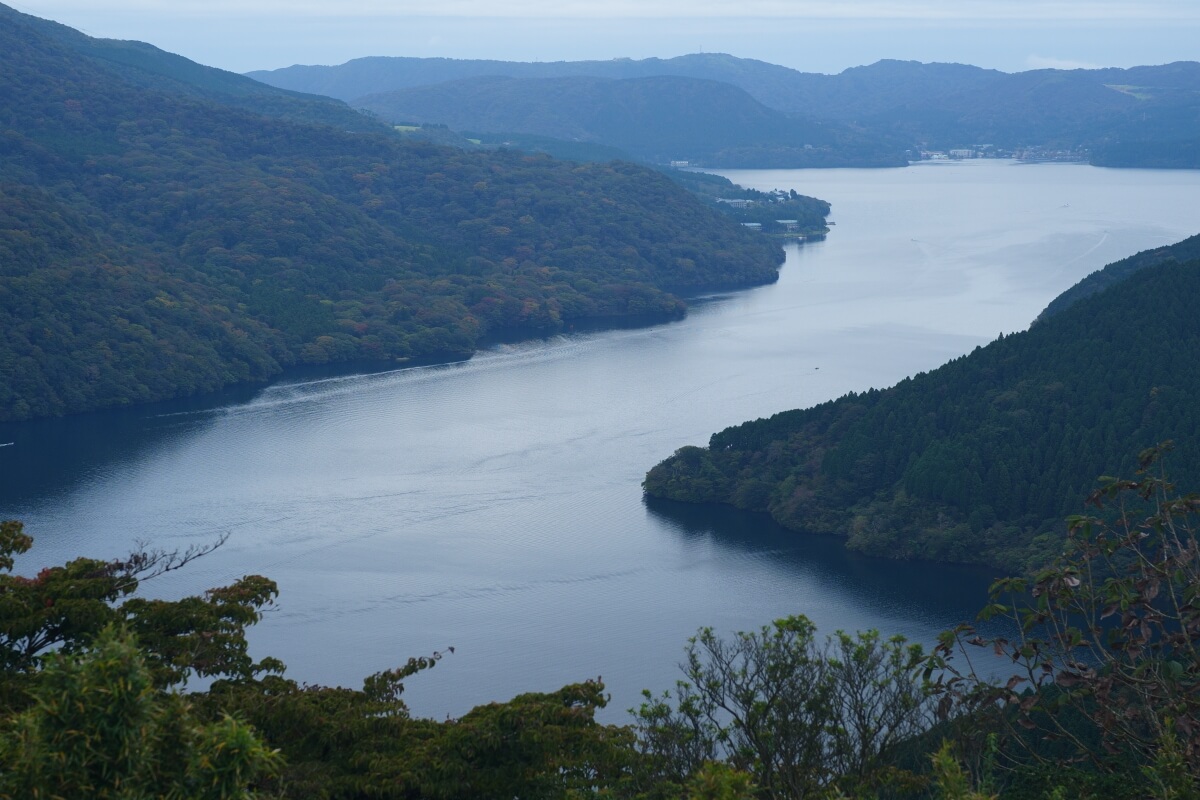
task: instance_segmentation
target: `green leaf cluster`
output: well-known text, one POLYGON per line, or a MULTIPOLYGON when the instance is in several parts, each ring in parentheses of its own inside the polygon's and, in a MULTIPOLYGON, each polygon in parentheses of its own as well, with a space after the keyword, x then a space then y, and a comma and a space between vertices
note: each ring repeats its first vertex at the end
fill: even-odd
POLYGON ((884 638, 876 630, 850 635, 840 631, 821 643, 811 620, 798 614, 725 639, 706 627, 687 643, 684 679, 678 682, 674 693, 645 694, 645 703, 633 711, 640 747, 647 757, 642 773, 658 793, 683 790, 716 777, 707 771, 717 762, 752 780, 754 796, 773 799, 823 797, 845 790, 861 796, 887 785, 918 787, 924 782, 897 764, 902 743, 926 732, 933 723, 933 708, 919 672, 925 658, 921 648, 900 637, 884 638))
POLYGON ((59 653, 48 657, 31 692, 33 706, 8 721, 0 737, 0 797, 27 800, 51 800, 86 797, 101 800, 251 800, 259 795, 248 786, 278 770, 281 760, 249 727, 228 715, 209 723, 198 718, 186 698, 159 690, 134 637, 107 627, 82 654, 59 653))
MULTIPOLYGON (((944 634, 927 667, 931 690, 940 695, 939 710, 956 709, 978 727, 993 726, 999 760, 1009 772, 1006 781, 1016 797, 1040 796, 1035 780, 1067 763, 1072 785, 1088 794, 1117 797, 1193 798, 1200 794, 1200 656, 1197 646, 1200 615, 1199 495, 1178 493, 1163 470, 1162 457, 1172 446, 1162 443, 1141 453, 1134 479, 1101 478, 1103 485, 1088 499, 1096 512, 1071 516, 1065 550, 1030 579, 1010 578, 995 582, 981 618, 1006 620, 1002 635, 981 636, 968 623, 944 634), (987 649, 1011 663, 1015 674, 1001 685, 977 669, 968 651, 972 646, 987 649)), ((1054 777, 1050 784, 1068 788, 1062 777, 1054 777)))

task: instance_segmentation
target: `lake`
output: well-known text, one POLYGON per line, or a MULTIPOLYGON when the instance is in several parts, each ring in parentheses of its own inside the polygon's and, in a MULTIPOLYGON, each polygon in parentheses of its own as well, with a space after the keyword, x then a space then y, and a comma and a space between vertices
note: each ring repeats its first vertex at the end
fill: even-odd
POLYGON ((572 335, 490 349, 463 363, 352 375, 297 375, 266 388, 236 389, 214 398, 0 428, 1 518, 21 518, 37 541, 18 568, 25 572, 78 555, 117 558, 141 540, 168 549, 230 537, 218 551, 145 587, 149 594, 178 597, 255 572, 278 580, 282 597, 251 636, 256 654, 281 657, 299 681, 357 686, 365 675, 450 646, 457 650, 431 671, 410 679, 406 698, 418 715, 458 715, 476 704, 602 675, 614 698, 605 718, 619 722, 642 690, 672 687, 686 638, 704 624, 728 633, 793 613, 808 614, 824 632, 877 628, 925 641, 979 609, 990 571, 875 560, 845 554, 838 541, 782 531, 763 518, 725 510, 644 502, 639 484, 646 470, 684 444, 705 444, 710 433, 745 420, 896 382, 1026 326, 1056 294, 1108 262, 1200 232, 1200 172, 1105 170, 1086 166, 976 161, 885 170, 740 171, 724 173, 746 187, 794 189, 832 202, 834 226, 826 241, 789 246, 778 284, 696 301, 686 321, 648 328, 572 335))

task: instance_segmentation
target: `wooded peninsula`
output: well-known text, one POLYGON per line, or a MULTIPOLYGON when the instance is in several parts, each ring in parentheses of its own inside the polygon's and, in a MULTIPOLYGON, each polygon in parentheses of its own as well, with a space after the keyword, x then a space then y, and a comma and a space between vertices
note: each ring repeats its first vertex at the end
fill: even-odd
MULTIPOLYGON (((1096 272, 1055 300, 1030 330, 1006 336, 932 371, 911 377, 890 388, 850 394, 808 409, 787 411, 715 432, 706 447, 685 446, 649 471, 643 485, 648 495, 681 501, 725 503, 766 514, 797 531, 845 535, 849 547, 872 555, 987 564, 1019 572, 1039 567, 1062 547, 1061 520, 1096 487, 1097 467, 1129 474, 1142 447, 1167 439, 1194 443, 1200 433, 1200 411, 1193 400, 1200 389, 1200 370, 1194 357, 1200 346, 1200 318, 1191 310, 1200 288, 1200 237, 1133 256, 1096 272)), ((1184 483, 1200 477, 1200 453, 1193 447, 1171 454, 1171 474, 1184 483)))

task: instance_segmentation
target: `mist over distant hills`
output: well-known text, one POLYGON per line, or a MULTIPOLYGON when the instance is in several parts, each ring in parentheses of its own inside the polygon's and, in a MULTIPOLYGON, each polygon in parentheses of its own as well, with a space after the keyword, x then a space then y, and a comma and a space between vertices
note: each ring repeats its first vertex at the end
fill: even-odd
POLYGON ((711 80, 674 76, 617 79, 590 77, 534 78, 478 77, 372 95, 355 100, 355 104, 395 123, 443 123, 456 130, 516 132, 611 146, 653 163, 685 160, 726 167, 904 166, 904 147, 884 136, 860 131, 844 123, 795 116, 767 107, 736 86, 711 80))
POLYGON ((838 75, 803 72, 758 60, 708 53, 684 55, 668 59, 615 59, 607 61, 515 62, 434 58, 371 57, 352 60, 340 66, 297 66, 246 73, 250 77, 284 89, 321 94, 351 102, 364 96, 482 76, 498 76, 523 79, 581 77, 620 79, 674 76, 716 81, 739 87, 763 104, 784 112, 803 112, 832 119, 851 120, 947 92, 976 89, 1006 73, 958 64, 932 64, 887 60, 868 66, 849 69, 838 75))
POLYGON ((606 61, 521 62, 435 58, 371 57, 356 59, 339 66, 293 66, 275 70, 246 73, 249 77, 282 88, 313 92, 348 101, 367 95, 482 76, 499 76, 524 79, 543 78, 587 77, 623 79, 663 76, 689 77, 724 82, 743 88, 761 100, 752 89, 766 79, 781 85, 804 73, 764 62, 721 54, 695 54, 666 59, 617 59, 606 61))
MULTIPOLYGON (((621 116, 627 129, 623 145, 592 127, 574 132, 575 137, 642 153, 653 151, 662 138, 665 112, 656 107, 642 120, 610 90, 610 97, 598 97, 596 79, 633 82, 670 76, 724 84, 737 88, 767 108, 805 121, 800 135, 812 136, 813 125, 825 122, 844 159, 865 166, 896 148, 942 150, 988 144, 1007 151, 1034 148, 1074 151, 1100 165, 1123 166, 1199 167, 1200 155, 1200 64, 1193 62, 1119 69, 1071 70, 1044 69, 1010 74, 966 65, 885 60, 832 75, 800 72, 774 64, 722 54, 695 54, 668 59, 556 62, 543 63, 378 57, 358 59, 339 66, 296 66, 248 75, 279 88, 329 95, 395 120, 398 114, 483 131, 503 122, 509 129, 550 136, 564 136, 567 107, 586 107, 594 117, 621 116), (483 89, 472 90, 463 83, 487 78, 493 90, 499 77, 516 80, 503 85, 507 102, 520 102, 527 113, 514 128, 514 110, 501 117, 483 89), (534 108, 532 99, 547 80, 559 80, 555 95, 534 108), (553 103, 565 104, 562 113, 554 114, 553 103)), ((686 100, 702 106, 677 127, 685 128, 706 108, 712 118, 708 127, 727 125, 725 149, 736 148, 763 112, 748 113, 745 100, 731 106, 729 92, 706 95, 696 88, 686 100)), ((764 127, 760 145, 780 134, 775 123, 764 127)), ((753 166, 779 166, 765 158, 753 166)), ((788 139, 793 146, 812 142, 788 139)))

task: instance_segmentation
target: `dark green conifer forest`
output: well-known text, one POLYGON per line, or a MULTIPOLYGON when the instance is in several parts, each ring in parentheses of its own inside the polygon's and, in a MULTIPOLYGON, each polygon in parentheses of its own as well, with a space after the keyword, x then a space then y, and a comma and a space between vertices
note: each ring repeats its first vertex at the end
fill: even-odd
MULTIPOLYGON (((989 564, 1018 571, 1036 568, 1061 548, 1061 518, 1095 487, 1097 464, 1128 471, 1143 445, 1167 439, 1194 444, 1200 434, 1200 410, 1194 400, 1200 392, 1200 317, 1193 309, 1200 292, 1200 261, 1194 260, 1198 237, 1111 265, 1068 293, 1076 302, 1059 301, 1028 331, 1002 337, 938 369, 909 378, 888 389, 856 393, 813 407, 733 426, 712 436, 707 448, 684 447, 649 472, 643 485, 650 495, 693 502, 718 502, 767 513, 797 531, 845 535, 849 547, 874 555, 989 564), (1089 286, 1109 288, 1086 296, 1089 286)), ((1200 451, 1191 446, 1171 455, 1171 472, 1184 482, 1200 477, 1200 451)))

